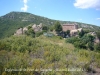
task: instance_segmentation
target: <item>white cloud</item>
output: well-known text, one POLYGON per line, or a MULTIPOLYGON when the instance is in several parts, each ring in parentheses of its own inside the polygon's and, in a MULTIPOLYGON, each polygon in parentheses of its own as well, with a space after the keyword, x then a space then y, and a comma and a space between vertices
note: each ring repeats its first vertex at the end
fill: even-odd
POLYGON ((97 18, 97 20, 100 20, 100 18, 97 18))
POLYGON ((100 10, 100 0, 75 0, 74 6, 78 8, 86 9, 87 8, 95 8, 96 10, 100 10))
POLYGON ((25 12, 26 12, 28 8, 29 7, 25 4, 23 5, 25 6, 20 9, 25 12))
POLYGON ((24 0, 22 1, 26 4, 28 1, 29 0, 24 0))
POLYGON ((28 8, 27 2, 29 1, 27 0, 23 0, 24 6, 20 9, 25 12, 26 12, 28 8))

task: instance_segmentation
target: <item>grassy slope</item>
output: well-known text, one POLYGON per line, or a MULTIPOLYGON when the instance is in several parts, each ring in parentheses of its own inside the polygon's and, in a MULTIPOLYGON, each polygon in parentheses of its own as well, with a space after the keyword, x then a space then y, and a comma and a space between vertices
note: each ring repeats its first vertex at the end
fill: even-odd
MULTIPOLYGON (((24 36, 21 36, 17 37, 13 37, 7 38, 3 40, 0 41, 7 43, 7 45, 9 45, 12 47, 9 50, 11 50, 9 53, 8 50, 9 49, 5 49, 7 52, 6 52, 2 50, 1 49, 0 54, 3 54, 1 57, 2 60, 4 58, 3 55, 5 55, 10 58, 9 59, 8 64, 7 63, 5 60, 0 63, 4 64, 3 68, 17 68, 15 67, 20 68, 26 68, 24 67, 31 68, 47 68, 45 69, 49 68, 53 68, 54 69, 55 67, 60 69, 73 68, 80 68, 84 69, 82 68, 88 69, 89 67, 92 63, 91 64, 92 58, 93 55, 94 57, 94 61, 92 62, 96 65, 92 66, 97 69, 98 68, 100 68, 100 62, 99 57, 100 59, 100 53, 98 53, 86 50, 80 49, 80 50, 75 48, 73 45, 68 43, 66 44, 64 39, 59 39, 59 37, 54 37, 50 38, 49 36, 49 38, 44 36, 39 36, 41 37, 33 38, 24 36), (30 53, 26 52, 28 51, 32 51, 30 53), (22 52, 23 49, 24 52, 22 52), (30 62, 30 66, 29 64, 30 62), (16 65, 17 63, 17 67, 16 65), (21 54, 20 52, 21 51, 21 54), (4 62, 5 61, 5 64, 4 62)), ((67 74, 71 75, 71 72, 57 72, 57 75, 67 74)), ((85 74, 85 72, 81 72, 77 73, 75 71, 75 74, 85 74)), ((24 75, 27 73, 30 74, 27 72, 26 71, 24 75)), ((48 73, 47 75, 49 75, 48 73)))

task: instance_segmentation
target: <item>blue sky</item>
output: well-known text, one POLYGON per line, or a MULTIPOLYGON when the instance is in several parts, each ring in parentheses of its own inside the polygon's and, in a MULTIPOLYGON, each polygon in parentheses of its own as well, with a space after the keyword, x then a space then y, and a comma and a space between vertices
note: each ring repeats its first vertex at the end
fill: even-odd
POLYGON ((0 0, 0 16, 2 16, 10 12, 14 11, 23 12, 27 12, 37 15, 46 17, 52 19, 66 21, 72 21, 85 23, 92 24, 100 26, 100 0, 0 0))

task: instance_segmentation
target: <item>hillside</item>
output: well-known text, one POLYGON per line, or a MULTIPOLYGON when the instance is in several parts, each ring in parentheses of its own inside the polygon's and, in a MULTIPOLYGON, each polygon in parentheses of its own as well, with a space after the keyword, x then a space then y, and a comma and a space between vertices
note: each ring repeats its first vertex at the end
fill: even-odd
MULTIPOLYGON (((33 24, 38 24, 43 23, 43 25, 45 25, 49 26, 54 25, 54 24, 56 20, 53 20, 48 18, 35 15, 30 13, 22 12, 11 12, 5 15, 0 17, 0 38, 3 38, 11 36, 13 33, 14 35, 14 33, 18 28, 28 26, 26 25, 33 24)), ((83 27, 82 28, 94 31, 96 30, 100 30, 100 27, 93 25, 82 23, 77 22, 65 21, 58 21, 62 24, 67 23, 77 23, 79 27, 83 27)))
POLYGON ((99 75, 100 69, 100 62, 99 57, 100 59, 100 53, 84 49, 79 49, 74 47, 72 44, 67 43, 66 44, 64 39, 61 39, 57 36, 50 37, 46 37, 42 35, 42 36, 33 39, 32 37, 24 36, 12 36, 8 38, 6 38, 2 40, 0 40, 0 75, 45 75, 43 74, 48 75, 90 75, 92 71, 94 75, 99 75), (40 70, 45 69, 44 72, 40 71, 36 71, 36 69, 40 70), (17 71, 10 71, 10 69, 19 70, 17 71), (61 70, 59 71, 53 71, 56 69, 61 70), (49 69, 52 69, 52 71, 49 71, 49 69), (19 69, 22 69, 20 72, 19 69), (27 69, 25 72, 24 69, 27 69), (5 70, 6 67, 6 72, 5 70), (33 71, 28 71, 31 70, 33 71), (75 71, 78 70, 80 71, 75 71))

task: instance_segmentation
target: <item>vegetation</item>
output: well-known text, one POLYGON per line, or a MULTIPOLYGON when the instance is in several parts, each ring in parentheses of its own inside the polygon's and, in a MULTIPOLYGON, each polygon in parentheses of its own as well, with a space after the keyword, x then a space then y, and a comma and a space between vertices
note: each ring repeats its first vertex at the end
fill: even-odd
POLYGON ((30 36, 34 38, 35 37, 35 33, 33 29, 32 29, 30 25, 28 28, 28 31, 25 31, 25 34, 28 36, 30 36))
POLYGON ((43 31, 35 33, 35 36, 38 37, 41 35, 43 35, 43 31))
MULTIPOLYGON (((23 27, 24 27, 31 24, 40 24, 41 23, 46 26, 49 26, 51 31, 53 31, 53 26, 56 21, 57 20, 54 20, 43 17, 28 13, 24 12, 11 12, 5 15, 0 17, 0 39, 3 38, 8 37, 14 34, 17 29, 23 27)), ((60 24, 70 23, 68 24, 73 23, 77 23, 79 27, 80 27, 88 31, 96 31, 100 30, 100 27, 93 25, 82 23, 77 22, 65 21, 60 21, 59 20, 60 24)))
POLYGON ((80 33, 79 31, 79 36, 80 38, 83 37, 85 33, 83 29, 80 33))
POLYGON ((62 31, 62 27, 60 23, 58 21, 54 24, 54 28, 57 33, 61 32, 62 31))
POLYGON ((94 46, 96 51, 100 52, 100 43, 99 43, 94 46))
POLYGON ((94 39, 95 39, 95 37, 89 34, 85 34, 83 37, 82 36, 80 37, 80 34, 79 34, 79 37, 71 37, 71 38, 66 39, 66 42, 74 44, 75 47, 77 47, 77 48, 90 49, 90 50, 94 50, 94 39), (79 37, 80 37, 80 38, 79 37))
POLYGON ((66 33, 69 37, 70 35, 70 30, 67 30, 66 33))
POLYGON ((5 75, 37 75, 37 74, 41 75, 45 73, 47 75, 51 75, 55 74, 60 75, 64 74, 65 75, 72 75, 72 73, 71 71, 67 71, 70 68, 79 68, 83 69, 84 68, 84 71, 80 71, 78 72, 74 71, 73 74, 85 74, 86 71, 85 70, 88 70, 88 67, 91 68, 90 65, 92 65, 91 60, 92 62, 92 57, 94 56, 93 60, 94 59, 93 63, 95 63, 95 66, 93 67, 100 67, 100 62, 99 57, 100 59, 100 53, 96 53, 96 52, 89 51, 82 49, 75 48, 72 44, 67 43, 63 42, 65 41, 64 39, 60 39, 59 36, 54 36, 50 38, 43 36, 44 35, 37 37, 39 38, 34 38, 23 35, 21 36, 14 36, 0 40, 0 75, 4 74, 5 75), (35 71, 36 69, 40 70, 41 68, 44 69, 51 69, 54 71, 41 72, 43 71, 35 71), (15 70, 23 69, 20 71, 9 71, 6 69, 17 69, 15 70), (57 69, 61 70, 62 69, 66 71, 56 71, 55 71, 55 69, 57 69), (24 70, 27 69, 27 71, 24 70), (29 70, 31 69, 32 71, 29 70))
POLYGON ((48 27, 47 26, 43 26, 42 29, 45 33, 46 32, 48 31, 48 27))
MULTIPOLYGON (((57 21, 42 17, 34 15, 29 13, 19 12, 12 12, 4 16, 0 17, 0 38, 6 37, 5 38, 0 40, 0 75, 84 75, 87 73, 92 73, 90 72, 96 73, 98 68, 100 69, 100 43, 96 44, 94 42, 95 36, 88 34, 87 33, 95 29, 99 30, 100 29, 96 26, 91 25, 91 26, 88 27, 87 24, 78 23, 80 27, 83 27, 84 29, 84 31, 78 33, 78 36, 69 37, 65 39, 63 39, 66 35, 70 36, 70 30, 66 31, 67 32, 62 32, 62 27, 61 24, 66 23, 71 23, 73 22, 65 21, 57 21), (27 35, 23 35, 15 36, 13 35, 11 36, 10 35, 14 33, 16 29, 21 27, 22 28, 27 25, 32 24, 33 26, 33 23, 40 24, 38 23, 43 23, 43 31, 39 32, 34 32, 34 31, 31 26, 28 26, 28 30, 24 33, 27 35), (61 35, 62 36, 57 36, 53 35, 53 32, 49 32, 49 31, 53 31, 54 29, 57 33, 61 34, 63 33, 65 36, 61 35), (82 26, 87 26, 86 28, 84 27, 82 26), (81 71, 76 71, 77 69, 81 71), (10 36, 11 37, 8 37, 6 36, 10 36), (89 29, 93 28, 92 29, 92 30, 89 29), (56 22, 55 24, 53 23, 56 22)), ((99 31, 97 31, 97 36, 99 39, 100 41, 99 31)))
POLYGON ((100 31, 97 31, 96 33, 99 40, 100 42, 100 31))

